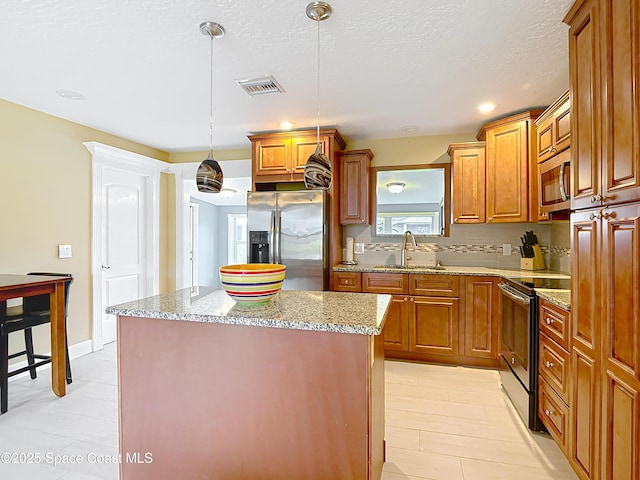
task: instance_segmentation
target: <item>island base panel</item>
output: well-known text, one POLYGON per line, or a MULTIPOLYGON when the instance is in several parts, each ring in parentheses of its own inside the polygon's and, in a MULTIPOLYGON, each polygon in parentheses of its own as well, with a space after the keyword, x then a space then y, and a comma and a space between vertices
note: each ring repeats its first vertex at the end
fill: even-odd
POLYGON ((118 320, 118 348, 119 370, 121 479, 260 479, 380 479, 383 461, 384 399, 384 374, 381 337, 362 335, 165 320, 120 316, 118 320), (137 458, 140 462, 126 462, 127 458, 137 458))

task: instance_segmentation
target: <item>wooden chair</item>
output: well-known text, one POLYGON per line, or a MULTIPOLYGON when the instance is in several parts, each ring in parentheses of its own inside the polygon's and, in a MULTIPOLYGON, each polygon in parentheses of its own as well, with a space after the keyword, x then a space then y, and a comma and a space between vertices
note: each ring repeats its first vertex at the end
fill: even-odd
MULTIPOLYGON (((7 396, 8 378, 29 371, 32 379, 37 378, 36 368, 51 362, 51 355, 34 354, 32 334, 32 328, 41 324, 50 323, 50 296, 47 294, 29 297, 24 297, 22 306, 6 308, 4 302, 0 311, 0 413, 5 413, 7 409, 7 396), (22 330, 24 332, 25 350, 9 355, 8 350, 8 334, 22 330), (24 355, 27 357, 27 366, 9 371, 8 360, 24 355)), ((67 384, 72 383, 72 379, 68 348, 66 323, 68 312, 68 299, 70 287, 74 277, 70 274, 43 272, 31 272, 27 275, 63 276, 72 278, 69 282, 65 283, 64 298, 65 333, 66 379, 67 384)))

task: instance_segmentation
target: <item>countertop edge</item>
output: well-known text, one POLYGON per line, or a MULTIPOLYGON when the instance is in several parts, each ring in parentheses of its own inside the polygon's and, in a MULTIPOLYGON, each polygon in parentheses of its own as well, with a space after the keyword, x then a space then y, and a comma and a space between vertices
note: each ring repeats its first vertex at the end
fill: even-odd
POLYGON ((570 311, 570 291, 564 290, 542 289, 535 289, 537 295, 541 298, 565 310, 570 311))
POLYGON ((412 273, 438 275, 458 275, 481 276, 495 276, 504 278, 509 277, 536 277, 559 278, 569 279, 571 275, 563 272, 546 270, 528 270, 482 267, 448 266, 441 270, 430 267, 412 267, 405 269, 395 268, 391 267, 387 268, 364 264, 354 266, 337 264, 332 267, 333 272, 375 273, 393 273, 408 274, 412 273))
POLYGON ((135 317, 174 321, 183 321, 199 323, 206 323, 273 328, 347 334, 354 334, 375 336, 381 334, 385 323, 385 318, 390 306, 392 297, 388 294, 364 294, 368 295, 376 295, 380 297, 386 297, 386 309, 381 314, 382 318, 378 324, 374 325, 370 322, 361 324, 353 323, 333 323, 313 322, 301 320, 262 318, 247 312, 247 316, 235 314, 231 315, 221 315, 213 314, 164 311, 153 308, 136 308, 129 303, 125 304, 110 306, 105 309, 105 313, 125 317, 135 317))

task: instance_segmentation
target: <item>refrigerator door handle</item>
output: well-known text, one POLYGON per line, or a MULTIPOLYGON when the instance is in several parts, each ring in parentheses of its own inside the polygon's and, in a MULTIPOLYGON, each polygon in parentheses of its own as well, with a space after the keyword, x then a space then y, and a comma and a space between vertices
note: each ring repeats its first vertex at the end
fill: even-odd
POLYGON ((274 263, 281 263, 281 215, 280 211, 274 211, 274 235, 275 243, 274 254, 275 258, 274 259, 274 263))
POLYGON ((275 252, 276 252, 275 247, 275 232, 276 228, 275 225, 276 211, 272 209, 271 214, 269 233, 269 261, 272 263, 276 263, 275 252))

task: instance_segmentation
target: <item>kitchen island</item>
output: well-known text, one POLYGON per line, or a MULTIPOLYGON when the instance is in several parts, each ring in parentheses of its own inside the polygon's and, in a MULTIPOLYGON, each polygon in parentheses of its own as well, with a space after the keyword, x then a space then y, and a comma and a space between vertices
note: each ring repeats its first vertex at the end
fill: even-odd
POLYGON ((118 315, 118 364, 121 480, 168 479, 380 479, 384 456, 384 355, 381 333, 391 295, 309 291, 282 291, 270 302, 261 306, 240 306, 223 291, 200 287, 164 294, 107 308, 107 313, 118 315))

